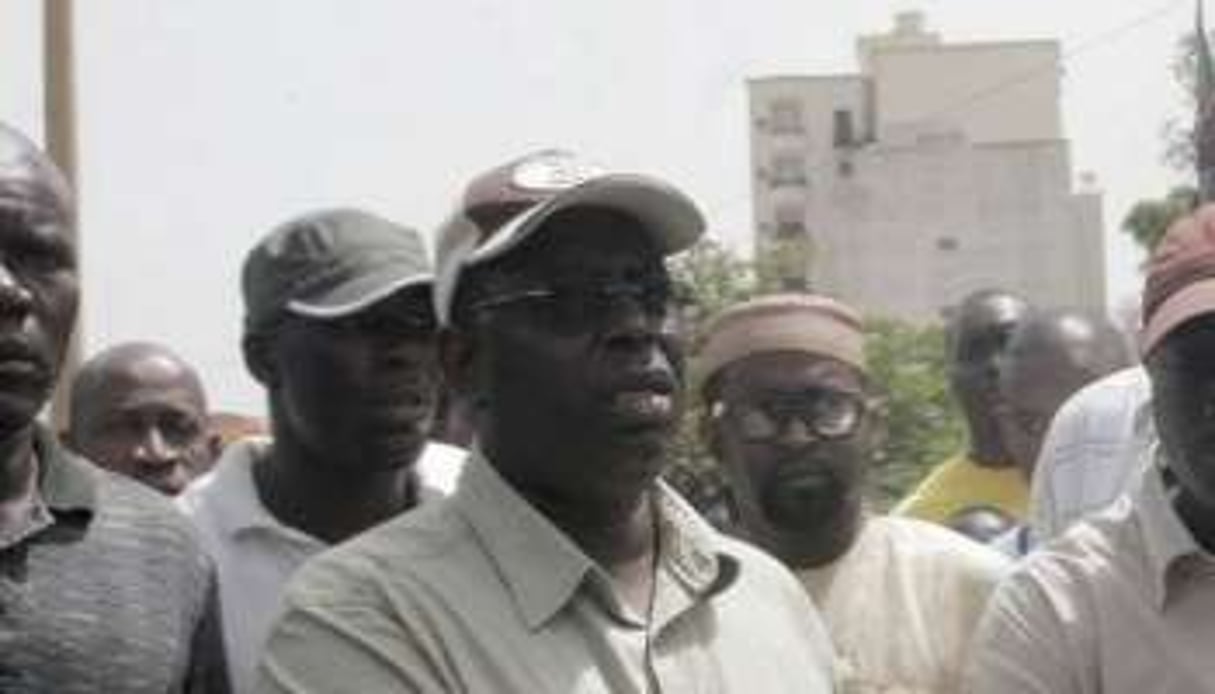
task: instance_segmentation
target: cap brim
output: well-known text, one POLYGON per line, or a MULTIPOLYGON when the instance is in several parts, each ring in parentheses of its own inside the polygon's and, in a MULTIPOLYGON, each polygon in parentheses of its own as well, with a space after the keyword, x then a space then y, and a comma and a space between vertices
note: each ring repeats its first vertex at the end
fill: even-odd
POLYGON ((357 313, 405 289, 416 286, 431 287, 434 278, 429 272, 402 277, 398 266, 387 266, 379 271, 358 276, 336 287, 328 288, 322 295, 293 299, 286 304, 286 310, 294 314, 315 319, 336 319, 357 313))
POLYGON ((522 214, 497 233, 467 259, 466 264, 481 262, 501 255, 526 239, 550 217, 561 210, 582 206, 595 206, 616 210, 636 217, 665 256, 687 249, 702 236, 706 222, 694 202, 679 190, 656 179, 638 175, 610 174, 593 179, 565 190, 522 214))
POLYGON ((1163 302, 1151 316, 1141 333, 1140 352, 1143 357, 1147 356, 1167 334, 1188 320, 1204 314, 1215 313, 1215 277, 1196 282, 1178 291, 1163 302))

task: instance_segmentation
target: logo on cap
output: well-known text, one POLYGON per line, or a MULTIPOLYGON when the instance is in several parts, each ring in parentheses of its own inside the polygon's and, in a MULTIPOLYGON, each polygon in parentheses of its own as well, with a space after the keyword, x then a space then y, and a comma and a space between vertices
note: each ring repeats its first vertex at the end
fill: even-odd
POLYGON ((519 163, 512 172, 512 182, 515 187, 528 191, 546 192, 563 190, 602 176, 606 173, 605 169, 599 166, 579 159, 569 152, 559 151, 546 151, 538 154, 519 163))

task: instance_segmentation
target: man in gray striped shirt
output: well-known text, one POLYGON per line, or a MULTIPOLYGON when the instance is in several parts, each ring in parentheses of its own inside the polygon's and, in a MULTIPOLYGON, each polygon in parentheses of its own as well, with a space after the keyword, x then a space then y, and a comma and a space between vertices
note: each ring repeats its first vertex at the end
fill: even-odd
POLYGON ((53 434, 35 420, 54 388, 76 315, 79 290, 74 248, 68 233, 75 218, 71 192, 55 166, 22 135, 0 124, 0 692, 20 694, 219 692, 229 691, 219 630, 214 572, 185 520, 155 492, 106 472, 61 448, 53 434))

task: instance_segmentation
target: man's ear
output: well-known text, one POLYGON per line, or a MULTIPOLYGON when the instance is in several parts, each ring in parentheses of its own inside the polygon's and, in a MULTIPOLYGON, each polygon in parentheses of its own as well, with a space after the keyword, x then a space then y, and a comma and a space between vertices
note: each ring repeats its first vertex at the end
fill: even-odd
POLYGON ((268 389, 273 387, 277 382, 277 370, 271 345, 273 338, 265 333, 252 334, 247 332, 242 339, 242 354, 248 371, 256 380, 268 389))

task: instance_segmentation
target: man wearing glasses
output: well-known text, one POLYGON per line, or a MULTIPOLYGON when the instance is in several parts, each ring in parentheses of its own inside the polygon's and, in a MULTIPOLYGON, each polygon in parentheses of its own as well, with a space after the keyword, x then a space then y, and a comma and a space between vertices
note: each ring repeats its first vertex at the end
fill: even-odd
POLYGON ((665 692, 829 692, 832 687, 830 647, 814 609, 792 576, 772 558, 716 532, 658 479, 680 413, 681 360, 670 329, 672 291, 663 257, 689 247, 702 234, 703 219, 692 201, 667 183, 647 176, 606 173, 563 152, 545 151, 508 164, 476 178, 439 234, 435 298, 439 319, 446 329, 441 347, 446 377, 471 409, 477 447, 453 497, 381 526, 306 566, 290 590, 262 664, 262 692, 450 692, 567 694, 665 692))
POLYGON ((822 296, 785 294, 759 298, 728 309, 711 323, 696 363, 698 388, 706 411, 705 427, 711 451, 723 466, 734 496, 734 505, 741 534, 777 556, 794 569, 822 612, 837 653, 837 677, 844 692, 920 691, 956 692, 969 640, 986 601, 1007 563, 1000 555, 941 527, 923 521, 866 513, 863 497, 874 417, 864 358, 860 317, 847 306, 822 296))

